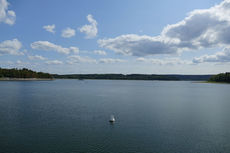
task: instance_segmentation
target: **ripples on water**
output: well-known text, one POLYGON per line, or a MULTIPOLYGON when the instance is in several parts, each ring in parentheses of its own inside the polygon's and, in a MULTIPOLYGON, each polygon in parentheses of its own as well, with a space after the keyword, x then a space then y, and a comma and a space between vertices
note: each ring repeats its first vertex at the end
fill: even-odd
POLYGON ((147 153, 151 152, 164 153, 222 153, 230 152, 230 100, 230 85, 226 84, 209 84, 178 81, 132 81, 88 80, 81 81, 75 80, 57 80, 53 81, 8 81, 0 82, 0 144, 1 152, 6 153, 70 153, 74 152, 131 153, 140 152, 147 153), (111 114, 114 114, 116 118, 115 124, 109 124, 108 120, 111 114))

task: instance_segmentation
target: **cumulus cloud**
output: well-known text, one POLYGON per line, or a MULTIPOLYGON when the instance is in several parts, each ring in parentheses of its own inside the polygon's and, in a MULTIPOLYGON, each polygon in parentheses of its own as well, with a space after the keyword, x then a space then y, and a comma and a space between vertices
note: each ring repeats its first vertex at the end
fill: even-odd
POLYGON ((226 46, 230 44, 230 0, 224 0, 223 2, 208 9, 195 10, 189 13, 187 17, 181 21, 175 24, 169 25, 164 28, 159 36, 151 37, 153 36, 142 36, 133 34, 123 35, 113 38, 104 39, 98 40, 98 44, 102 47, 112 50, 118 53, 129 55, 140 56, 159 54, 173 54, 188 50, 196 50, 204 48, 211 48, 215 47, 226 46))
POLYGON ((75 36, 75 30, 71 28, 67 27, 69 28, 64 29, 62 32, 62 37, 67 38, 69 38, 75 36))
POLYGON ((14 11, 10 10, 8 10, 9 2, 8 4, 7 0, 0 0, 0 23, 2 22, 7 24, 12 25, 14 24, 16 19, 16 15, 14 11))
POLYGON ((46 60, 46 58, 40 55, 38 55, 30 56, 29 54, 28 58, 31 60, 46 60))
POLYGON ((105 39, 98 40, 98 42, 101 47, 115 51, 115 52, 127 55, 141 56, 153 54, 171 54, 177 52, 177 48, 175 47, 175 43, 178 43, 173 40, 171 40, 163 39, 161 36, 157 37, 152 37, 144 35, 145 36, 141 36, 133 34, 128 34, 130 35, 122 35, 120 36, 115 38, 105 39))
POLYGON ((0 43, 0 55, 6 54, 17 55, 22 55, 23 53, 24 52, 20 52, 20 50, 22 46, 21 42, 17 39, 12 39, 14 40, 6 40, 0 43))
POLYGON ((94 18, 93 20, 93 17, 90 13, 87 17, 87 19, 90 24, 82 26, 83 27, 79 28, 80 32, 85 33, 86 35, 86 37, 84 38, 89 39, 96 37, 97 35, 98 30, 97 29, 97 22, 94 18))
POLYGON ((47 61, 44 63, 51 65, 56 65, 63 64, 63 62, 58 60, 49 60, 51 61, 47 61))
POLYGON ((193 63, 191 61, 183 60, 182 60, 178 58, 167 58, 163 59, 147 58, 140 57, 136 59, 136 61, 141 62, 150 63, 156 65, 183 65, 185 64, 188 65, 193 63))
POLYGON ((72 51, 72 52, 77 54, 78 52, 79 54, 79 48, 77 47, 69 47, 69 50, 72 51))
POLYGON ((47 31, 53 33, 55 33, 55 29, 54 31, 55 27, 55 24, 51 24, 53 25, 47 25, 42 27, 47 31))
POLYGON ((101 63, 116 63, 125 62, 125 60, 119 59, 107 58, 103 58, 98 61, 101 63))
POLYGON ((219 63, 230 62, 230 48, 223 48, 225 49, 221 52, 218 52, 212 55, 204 55, 200 57, 196 57, 193 59, 193 63, 197 63, 212 62, 217 62, 219 63))
POLYGON ((94 53, 100 55, 106 55, 106 52, 102 50, 94 50, 94 53))
POLYGON ((22 64, 24 63, 20 60, 18 60, 17 59, 16 64, 22 64))
POLYGON ((68 64, 83 63, 96 63, 96 60, 89 57, 82 57, 77 55, 73 55, 66 58, 68 58, 67 64, 68 62, 68 64))
POLYGON ((35 41, 37 42, 33 42, 31 45, 31 48, 37 50, 51 51, 55 51, 59 53, 69 54, 71 52, 78 53, 79 51, 80 50, 76 47, 73 47, 65 48, 59 45, 57 45, 47 41, 35 41))

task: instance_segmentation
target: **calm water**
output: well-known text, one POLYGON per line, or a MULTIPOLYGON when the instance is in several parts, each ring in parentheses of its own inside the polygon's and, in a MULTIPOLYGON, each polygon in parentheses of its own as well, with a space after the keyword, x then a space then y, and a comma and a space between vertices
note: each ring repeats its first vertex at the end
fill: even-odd
POLYGON ((230 152, 230 84, 211 84, 186 82, 162 81, 123 81, 89 80, 80 81, 76 80, 57 80, 53 81, 0 81, 0 152, 5 153, 89 153, 97 152, 104 153, 216 153, 225 153, 230 152), (117 122, 112 125, 108 123, 111 114, 115 115, 117 122))

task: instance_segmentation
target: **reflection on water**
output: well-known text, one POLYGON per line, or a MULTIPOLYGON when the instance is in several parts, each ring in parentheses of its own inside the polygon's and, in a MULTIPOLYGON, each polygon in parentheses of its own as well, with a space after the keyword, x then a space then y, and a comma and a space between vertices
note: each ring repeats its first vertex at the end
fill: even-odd
POLYGON ((60 153, 83 152, 121 153, 126 152, 147 152, 176 153, 180 152, 193 153, 209 153, 230 152, 230 94, 229 96, 230 86, 227 84, 209 84, 178 81, 138 81, 86 80, 82 81, 76 80, 56 80, 54 81, 32 81, 28 82, 20 81, 8 81, 0 82, 0 144, 1 152, 6 153, 60 153), (113 125, 108 121, 111 114, 115 115, 116 121, 113 125))

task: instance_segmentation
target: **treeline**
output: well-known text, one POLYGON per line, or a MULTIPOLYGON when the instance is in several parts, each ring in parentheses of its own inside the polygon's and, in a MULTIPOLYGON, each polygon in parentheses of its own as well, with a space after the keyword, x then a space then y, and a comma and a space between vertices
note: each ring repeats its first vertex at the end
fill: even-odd
POLYGON ((172 80, 177 81, 184 80, 203 81, 201 80, 207 81, 207 80, 211 81, 218 80, 216 81, 225 80, 221 82, 226 82, 226 77, 225 75, 228 75, 228 82, 229 80, 229 73, 224 74, 223 78, 223 74, 221 74, 211 77, 213 75, 168 75, 148 74, 126 74, 128 75, 122 74, 70 74, 64 75, 52 74, 40 72, 36 72, 25 68, 21 69, 6 69, 0 68, 0 78, 43 78, 70 79, 80 79, 78 80, 85 79, 92 79, 111 80, 172 80))
POLYGON ((116 80, 172 80, 176 81, 183 80, 190 80, 199 81, 206 80, 206 81, 212 76, 210 75, 166 75, 148 74, 126 74, 128 75, 120 74, 71 74, 69 75, 53 75, 54 78, 61 79, 80 79, 78 80, 85 79, 99 79, 116 80))
POLYGON ((74 74, 70 75, 54 75, 54 78, 72 79, 100 79, 117 80, 179 80, 175 77, 164 76, 156 75, 151 75, 135 74, 126 75, 122 74, 74 74))
POLYGON ((212 76, 209 80, 209 81, 214 82, 225 82, 230 83, 230 72, 225 72, 227 73, 222 73, 212 76))
POLYGON ((0 78, 52 78, 52 75, 48 73, 38 72, 33 71, 25 68, 21 69, 6 69, 0 68, 0 78))

